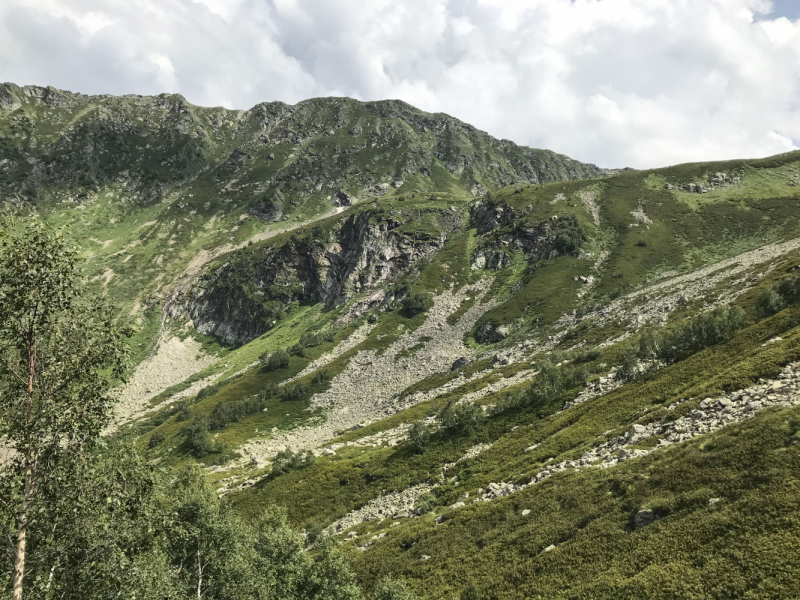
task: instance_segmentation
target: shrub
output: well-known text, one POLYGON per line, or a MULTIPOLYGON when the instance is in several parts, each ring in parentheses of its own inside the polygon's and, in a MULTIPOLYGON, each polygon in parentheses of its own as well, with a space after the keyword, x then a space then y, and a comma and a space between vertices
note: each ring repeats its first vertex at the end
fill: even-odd
POLYGON ((317 540, 321 538, 324 534, 325 525, 319 521, 315 521, 306 526, 306 546, 313 546, 317 540))
POLYGON ((178 406, 178 415, 176 419, 179 423, 187 420, 192 416, 191 410, 189 406, 186 402, 181 402, 178 406))
POLYGON ((432 307, 433 303, 430 297, 427 294, 417 293, 406 297, 403 301, 402 306, 407 313, 414 315, 427 311, 432 307))
POLYGON ((739 306, 729 308, 720 307, 708 312, 700 314, 690 321, 673 330, 666 331, 663 338, 659 358, 667 362, 674 362, 685 358, 707 347, 730 340, 745 323, 744 312, 739 306))
POLYGON ((297 401, 303 399, 307 391, 307 387, 302 383, 298 383, 293 386, 285 386, 283 390, 283 400, 288 401, 297 401))
POLYGON ((148 448, 151 449, 163 443, 166 439, 166 434, 162 431, 155 431, 151 436, 148 442, 148 448))
POLYGON ((786 277, 778 283, 764 290, 756 302, 756 310, 759 318, 763 318, 775 314, 790 304, 796 303, 800 301, 800 274, 794 274, 786 277))
POLYGON ((406 281, 398 283, 393 287, 392 292, 395 298, 402 298, 410 294, 411 290, 411 284, 406 281))
POLYGON ((437 416, 439 422, 442 428, 447 432, 468 433, 473 433, 482 425, 485 419, 481 406, 475 403, 471 403, 457 404, 455 400, 451 400, 439 412, 437 416))
POLYGON ((331 379, 327 371, 321 370, 316 373, 312 379, 313 383, 319 385, 327 382, 331 379))
POLYGON ((214 407, 209 417, 209 426, 211 430, 217 430, 222 429, 229 424, 240 420, 247 415, 254 414, 262 411, 266 406, 267 400, 272 397, 277 393, 277 386, 273 383, 267 386, 260 393, 253 397, 243 400, 221 403, 214 407))
POLYGON ((632 348, 628 348, 621 352, 621 365, 619 369, 616 373, 615 378, 626 383, 632 381, 638 377, 640 373, 640 369, 639 368, 640 362, 638 354, 636 350, 632 348))
POLYGON ((745 324, 745 313, 739 306, 732 307, 719 307, 697 316, 673 329, 646 332, 640 337, 636 350, 626 350, 621 354, 622 364, 616 376, 623 381, 630 381, 641 375, 640 360, 651 363, 650 370, 665 364, 670 364, 684 359, 710 346, 729 341, 745 324))
POLYGON ((414 511, 416 515, 420 516, 432 511, 438 505, 436 496, 432 492, 427 492, 419 496, 414 506, 414 511))
POLYGON ((554 400, 561 396, 564 390, 564 381, 562 375, 561 370, 549 361, 542 361, 537 365, 538 373, 534 381, 522 396, 521 401, 522 405, 540 410, 547 406, 554 400))
POLYGON ((303 450, 295 452, 288 448, 279 452, 273 460, 271 474, 275 476, 285 474, 298 469, 313 465, 316 459, 312 452, 303 450))
POLYGON ((303 333, 298 343, 305 347, 314 347, 326 342, 330 342, 334 340, 335 334, 332 330, 327 332, 311 333, 303 333))
POLYGON ((586 240, 586 236, 576 217, 572 215, 560 218, 556 221, 554 247, 560 254, 566 254, 574 252, 580 248, 586 240))
POLYGON ((209 420, 207 416, 202 416, 195 419, 188 425, 184 427, 182 431, 186 436, 186 445, 195 457, 201 458, 209 454, 224 451, 221 445, 215 444, 209 432, 209 420))
POLYGON ((268 370, 272 371, 287 368, 290 362, 290 357, 288 353, 281 349, 279 349, 270 354, 262 354, 262 361, 268 370))
POLYGON ((373 595, 373 600, 418 600, 418 598, 403 580, 392 579, 387 577, 381 580, 377 586, 373 595))
POLYGON ((775 314, 781 310, 786 306, 786 302, 778 290, 776 286, 765 289, 756 301, 756 313, 759 319, 775 314))
POLYGON ((562 371, 562 377, 565 391, 576 387, 584 386, 589 377, 590 373, 588 367, 584 364, 568 364, 560 368, 562 371))
POLYGON ((407 438, 410 445, 417 453, 422 453, 429 442, 431 433, 430 427, 425 424, 421 421, 416 421, 411 427, 407 438))
POLYGON ((219 382, 205 387, 199 391, 196 397, 196 400, 199 401, 216 393, 222 386, 222 382, 219 382))
POLYGON ((287 349, 288 354, 292 355, 296 355, 302 357, 306 357, 305 351, 306 347, 302 343, 298 342, 287 349))
POLYGON ((575 363, 585 363, 592 362, 600 358, 602 354, 601 350, 598 348, 593 348, 581 352, 576 355, 573 361, 575 363))

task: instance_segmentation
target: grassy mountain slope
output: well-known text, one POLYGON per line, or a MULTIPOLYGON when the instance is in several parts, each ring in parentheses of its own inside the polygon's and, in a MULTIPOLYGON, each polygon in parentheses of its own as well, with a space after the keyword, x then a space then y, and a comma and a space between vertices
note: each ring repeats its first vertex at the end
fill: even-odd
POLYGON ((5 213, 38 214, 82 238, 96 283, 122 302, 124 316, 136 325, 134 379, 122 392, 117 440, 129 440, 163 466, 202 463, 222 494, 243 514, 257 516, 266 504, 280 504, 311 537, 326 529, 346 546, 367 588, 387 574, 405 577, 423 598, 523 598, 786 598, 795 593, 797 417, 800 316, 794 284, 800 262, 800 151, 766 159, 690 164, 645 171, 606 172, 550 152, 517 147, 443 115, 429 115, 397 101, 362 103, 346 99, 316 99, 289 106, 274 102, 243 111, 194 107, 179 97, 87 97, 56 90, 0 86, 0 189, 5 213))

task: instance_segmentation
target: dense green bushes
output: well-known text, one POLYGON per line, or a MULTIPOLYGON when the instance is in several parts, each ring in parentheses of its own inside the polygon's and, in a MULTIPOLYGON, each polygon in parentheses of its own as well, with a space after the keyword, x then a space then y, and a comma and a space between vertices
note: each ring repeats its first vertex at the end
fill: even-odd
POLYGON ((148 441, 148 449, 151 449, 163 443, 166 439, 166 434, 162 431, 155 431, 150 437, 148 441))
POLYGON ((498 402, 494 410, 495 414, 504 412, 511 409, 522 408, 533 411, 540 416, 550 414, 562 407, 570 391, 583 386, 591 374, 589 367, 584 363, 575 364, 571 363, 559 366, 548 360, 542 360, 536 366, 537 374, 532 384, 522 392, 505 398, 498 402))
POLYGON ((422 453, 430 441, 432 430, 428 425, 421 421, 416 421, 411 427, 407 438, 408 442, 415 452, 422 453))
POLYGON ((579 249, 587 239, 584 231, 575 215, 569 215, 560 217, 555 223, 554 232, 555 236, 554 247, 559 253, 564 254, 572 253, 579 249))
POLYGON ((777 313, 788 305, 800 302, 800 274, 793 274, 786 277, 778 283, 764 290, 757 300, 756 305, 757 315, 762 318, 777 313))
POLYGON ((438 430, 423 421, 414 422, 408 432, 407 443, 416 452, 422 454, 434 435, 442 436, 455 435, 472 435, 485 423, 484 409, 478 403, 467 403, 459 404, 455 400, 451 400, 436 413, 436 421, 438 425, 438 430))
MULTIPOLYGON (((313 556, 304 549, 304 539, 290 528, 284 511, 267 506, 254 521, 246 521, 216 496, 200 469, 186 469, 175 474, 155 468, 126 449, 118 454, 102 456, 64 471, 58 488, 44 490, 53 500, 41 506, 31 526, 33 544, 29 545, 26 597, 71 600, 98 600, 110 598, 185 600, 201 597, 206 600, 359 600, 363 597, 349 566, 330 537, 317 536, 313 556)), ((2 597, 10 597, 11 561, 3 560, 2 597)), ((6 523, 0 523, 0 532, 6 537, 6 523)), ((377 597, 404 599, 398 595, 377 597)))
POLYGON ((478 430, 485 420, 484 414, 481 406, 475 403, 468 403, 458 404, 455 400, 451 400, 438 412, 437 419, 441 427, 445 432, 471 434, 478 430))
POLYGON ((277 394, 277 385, 273 383, 267 386, 256 396, 242 400, 221 403, 214 407, 209 418, 209 426, 211 430, 221 430, 229 424, 240 420, 244 417, 262 411, 267 405, 267 400, 273 397, 277 394))
POLYGON ((316 459, 313 453, 309 451, 299 451, 295 452, 288 448, 279 452, 272 461, 272 466, 271 475, 276 476, 281 475, 306 467, 313 465, 316 459))
POLYGON ((306 385, 300 382, 292 386, 288 385, 284 386, 282 394, 282 399, 286 401, 298 401, 303 399, 307 393, 308 389, 306 385))
POLYGON ((225 449, 223 445, 215 442, 210 434, 210 421, 209 417, 205 415, 201 415, 185 426, 181 431, 185 436, 185 443, 190 452, 197 458, 202 458, 210 454, 223 452, 225 449))
POLYGON ((651 369, 682 360, 708 347, 728 341, 745 325, 745 313, 739 306, 731 307, 718 307, 710 311, 702 313, 674 328, 646 332, 640 337, 636 347, 627 349, 621 353, 622 364, 616 376, 623 381, 631 381, 643 371, 641 360, 651 369))
POLYGON ((271 353, 266 352, 259 357, 260 361, 265 365, 268 370, 272 371, 289 367, 290 357, 288 352, 281 349, 279 349, 271 353))
POLYGON ((416 293, 408 296, 403 299, 402 304, 403 309, 410 315, 414 315, 425 312, 433 306, 433 302, 428 294, 420 293, 416 293))

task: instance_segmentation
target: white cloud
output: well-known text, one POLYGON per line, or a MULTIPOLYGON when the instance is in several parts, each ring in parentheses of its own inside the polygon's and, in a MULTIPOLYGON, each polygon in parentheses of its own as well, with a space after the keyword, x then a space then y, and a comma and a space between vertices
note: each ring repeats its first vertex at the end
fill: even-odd
POLYGON ((648 167, 687 161, 768 155, 790 149, 800 137, 800 22, 784 18, 766 0, 417 0, 337 0, 53 0, 5 0, 0 7, 0 77, 19 83, 49 84, 86 93, 140 93, 181 92, 193 103, 246 108, 260 101, 281 100, 292 103, 319 95, 347 95, 363 99, 401 98, 426 110, 446 112, 499 136, 537 147, 545 147, 606 166, 648 167))

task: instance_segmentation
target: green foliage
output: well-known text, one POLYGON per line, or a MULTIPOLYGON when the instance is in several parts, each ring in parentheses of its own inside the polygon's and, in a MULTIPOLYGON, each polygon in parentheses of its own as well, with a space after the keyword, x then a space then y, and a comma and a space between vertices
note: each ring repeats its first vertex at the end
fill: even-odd
POLYGON ((649 333, 643 336, 640 342, 638 354, 640 358, 647 360, 660 360, 667 364, 684 359, 710 346, 729 341, 745 323, 745 312, 738 306, 731 307, 719 307, 699 315, 677 327, 649 333))
POLYGON ((92 447, 108 420, 111 403, 108 392, 113 382, 123 375, 126 357, 123 335, 115 321, 116 310, 106 301, 90 294, 78 274, 80 266, 76 250, 58 233, 35 221, 12 233, 0 230, 0 437, 7 453, 0 476, 1 516, 15 523, 17 567, 14 574, 14 598, 19 599, 23 594, 26 532, 42 505, 52 501, 40 493, 50 488, 49 478, 57 477, 61 461, 79 460, 81 455, 92 447))
POLYGON ((769 316, 778 312, 790 304, 794 304, 800 301, 800 274, 793 274, 783 278, 781 281, 765 289, 756 301, 756 307, 757 315, 761 318, 769 316))
POLYGON ((408 442, 413 449, 418 453, 422 453, 430 441, 431 433, 431 427, 421 421, 414 422, 408 432, 408 442))
POLYGON ((372 600, 418 600, 418 597, 404 581, 387 577, 378 583, 372 596, 372 600))
POLYGON ((307 387, 303 382, 299 382, 293 385, 287 385, 283 387, 282 398, 286 401, 298 401, 304 399, 308 391, 307 387))
POLYGON ((263 411, 267 405, 267 400, 276 395, 277 391, 277 386, 273 384, 267 387, 256 396, 242 400, 227 402, 223 402, 216 405, 209 416, 209 426, 210 430, 220 430, 232 423, 241 420, 243 417, 263 411))
POLYGON ((634 348, 625 348, 620 354, 619 359, 621 363, 619 368, 616 374, 616 378, 627 383, 635 379, 641 374, 639 354, 634 348))
POLYGON ((293 471, 313 465, 315 461, 315 455, 311 452, 302 450, 295 452, 288 448, 279 452, 272 461, 272 466, 271 475, 274 476, 284 475, 293 471))
POLYGON ((414 508, 414 513, 420 516, 432 511, 439 504, 436 495, 431 492, 426 492, 419 497, 415 503, 414 508))
POLYGON ((450 400, 438 413, 437 418, 440 425, 446 433, 471 434, 478 430, 485 421, 484 413, 480 404, 472 403, 463 403, 459 404, 456 400, 450 400))
POLYGON ((554 243, 555 250, 562 254, 568 254, 576 252, 583 244, 587 239, 586 235, 575 215, 569 215, 564 217, 560 217, 556 222, 554 229, 555 238, 554 243))
POLYGON ((415 315, 426 312, 428 310, 433 306, 433 302, 428 294, 420 293, 415 293, 404 298, 402 304, 404 310, 410 315, 415 315))
MULTIPOLYGON (((589 370, 585 364, 569 364, 558 367, 548 360, 538 362, 536 366, 537 372, 534 382, 520 395, 507 401, 511 404, 533 410, 538 414, 547 414, 563 403, 567 391, 584 385, 589 376, 589 370)), ((507 408, 508 404, 501 404, 498 408, 502 410, 507 408)))
POLYGON ((179 403, 176 407, 178 410, 176 420, 179 422, 183 422, 189 420, 192 416, 192 412, 190 407, 187 402, 184 401, 179 403))
MULTIPOLYGON (((190 600, 199 596, 209 600, 357 600, 361 596, 348 562, 330 541, 319 539, 314 557, 304 550, 302 538, 289 527, 285 512, 267 506, 253 522, 244 521, 234 510, 219 500, 201 470, 185 469, 173 474, 157 470, 128 449, 123 450, 58 465, 59 481, 48 482, 45 494, 53 499, 41 508, 38 518, 31 523, 28 597, 74 600, 99 600, 117 596, 122 589, 128 598, 162 598, 168 600, 190 600)), ((8 574, 10 564, 4 560, 3 571, 8 574)), ((5 582, 0 590, 9 591, 5 582)))
POLYGON ((162 431, 157 431, 150 435, 148 442, 148 448, 150 449, 154 448, 163 443, 166 439, 166 434, 162 431))
POLYGON ((290 359, 289 353, 281 349, 278 349, 271 353, 264 353, 260 358, 261 362, 265 365, 268 370, 273 371, 289 367, 290 359))
POLYGON ((303 347, 315 347, 327 342, 332 342, 335 337, 335 333, 331 330, 326 332, 304 332, 301 336, 299 342, 303 347))
POLYGON ((223 452, 225 448, 222 444, 215 443, 209 432, 211 425, 211 421, 207 415, 201 415, 182 428, 181 432, 185 437, 185 444, 195 457, 202 458, 210 454, 223 452))

